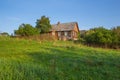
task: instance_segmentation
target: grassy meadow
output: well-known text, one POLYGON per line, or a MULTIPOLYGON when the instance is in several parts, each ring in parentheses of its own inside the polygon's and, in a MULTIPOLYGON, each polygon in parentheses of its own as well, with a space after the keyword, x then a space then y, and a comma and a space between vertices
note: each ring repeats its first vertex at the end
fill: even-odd
POLYGON ((118 50, 114 50, 98 48, 87 47, 79 44, 76 44, 70 41, 42 41, 38 41, 19 39, 9 38, 5 37, 7 38, 0 37, 0 80, 120 80, 120 51, 118 50))

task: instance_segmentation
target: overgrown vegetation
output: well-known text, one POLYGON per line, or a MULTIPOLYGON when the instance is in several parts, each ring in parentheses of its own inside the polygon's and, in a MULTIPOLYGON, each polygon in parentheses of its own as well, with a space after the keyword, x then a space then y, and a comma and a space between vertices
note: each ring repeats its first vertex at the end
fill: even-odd
POLYGON ((37 19, 36 26, 36 27, 40 32, 41 33, 46 33, 50 31, 48 30, 50 30, 52 26, 51 26, 49 18, 45 16, 42 16, 41 19, 37 19))
POLYGON ((0 37, 0 80, 119 80, 120 78, 120 52, 115 50, 107 50, 99 48, 94 48, 88 47, 78 44, 74 44, 73 42, 51 41, 52 42, 48 41, 39 42, 31 40, 26 40, 16 39, 8 37, 0 37))
MULTIPOLYGON (((83 33, 78 35, 79 39, 78 42, 80 42, 87 45, 97 47, 112 48, 116 49, 120 49, 120 26, 116 26, 118 27, 113 27, 115 28, 111 29, 110 30, 103 27, 101 27, 93 28, 83 33)), ((43 16, 39 19, 37 19, 36 24, 36 25, 34 28, 32 25, 28 24, 21 24, 18 29, 19 30, 15 30, 14 33, 19 36, 25 37, 27 36, 28 38, 28 36, 32 38, 36 38, 36 35, 40 36, 38 35, 45 33, 47 34, 50 30, 52 26, 51 26, 49 18, 45 16, 43 16)), ((55 39, 49 38, 51 39, 48 38, 46 39, 46 37, 45 35, 45 38, 43 37, 42 41, 43 39, 50 40, 52 39, 53 40, 55 39)))
POLYGON ((49 18, 45 16, 42 16, 41 19, 37 19, 36 25, 34 28, 32 25, 28 24, 21 24, 18 29, 19 30, 14 30, 14 34, 16 35, 23 36, 30 36, 37 35, 41 33, 45 33, 49 32, 49 31, 51 28, 51 26, 49 18))
POLYGON ((81 41, 82 39, 82 42, 88 45, 95 46, 105 47, 108 48, 115 48, 116 49, 120 48, 120 26, 118 26, 110 30, 103 27, 94 28, 87 31, 83 34, 81 35, 80 40, 81 41))
POLYGON ((30 36, 39 34, 39 30, 36 28, 32 27, 32 25, 28 24, 21 24, 18 29, 19 30, 15 30, 14 32, 16 35, 23 36, 30 36))

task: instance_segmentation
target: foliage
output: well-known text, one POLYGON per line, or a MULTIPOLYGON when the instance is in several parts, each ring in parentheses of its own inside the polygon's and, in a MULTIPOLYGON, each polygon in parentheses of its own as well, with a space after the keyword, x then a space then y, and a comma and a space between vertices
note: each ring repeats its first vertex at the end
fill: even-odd
POLYGON ((120 48, 120 26, 116 26, 118 27, 115 27, 112 29, 113 35, 112 34, 113 41, 112 45, 117 48, 120 48))
POLYGON ((49 18, 45 16, 42 16, 40 20, 39 18, 36 23, 36 28, 38 28, 40 32, 40 33, 44 33, 49 32, 49 31, 51 28, 51 26, 49 18))
POLYGON ((38 29, 33 27, 29 24, 21 24, 18 29, 19 30, 15 30, 14 33, 17 35, 25 36, 29 36, 39 34, 39 33, 38 29))
POLYGON ((74 43, 81 43, 81 45, 84 41, 83 36, 84 38, 84 34, 80 32, 78 32, 78 40, 75 40, 74 43))
POLYGON ((97 44, 101 45, 100 44, 106 45, 104 44, 111 44, 112 42, 112 36, 110 31, 102 27, 98 27, 100 28, 94 28, 89 31, 88 32, 86 36, 86 41, 90 43, 97 44))
POLYGON ((0 51, 0 80, 119 80, 120 78, 120 73, 119 68, 120 70, 120 52, 115 50, 108 50, 97 48, 92 48, 80 45, 81 44, 75 44, 71 42, 64 42, 60 41, 48 42, 50 41, 43 42, 39 42, 26 40, 12 39, 2 39, 1 37, 0 42, 0 51))
POLYGON ((99 46, 106 47, 115 48, 117 46, 118 49, 120 46, 119 45, 120 41, 120 37, 119 33, 120 35, 120 31, 119 27, 115 28, 114 28, 111 30, 109 30, 103 27, 96 27, 98 28, 94 28, 87 31, 84 35, 84 37, 82 37, 85 41, 86 44, 92 45, 96 46, 94 45, 99 46))

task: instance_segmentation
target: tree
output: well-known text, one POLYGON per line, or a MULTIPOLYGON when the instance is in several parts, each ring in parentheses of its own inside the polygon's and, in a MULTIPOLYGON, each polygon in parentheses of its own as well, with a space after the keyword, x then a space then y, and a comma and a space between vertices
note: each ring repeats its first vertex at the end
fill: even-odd
POLYGON ((38 29, 33 27, 29 24, 21 24, 18 29, 19 30, 15 30, 14 32, 16 35, 25 36, 29 36, 39 34, 39 33, 38 29))
POLYGON ((39 18, 36 23, 36 28, 38 28, 40 33, 44 33, 49 32, 49 31, 51 28, 51 26, 49 18, 45 16, 42 16, 40 20, 39 18))
POLYGON ((25 24, 21 24, 18 29, 19 30, 14 30, 14 34, 18 35, 25 36, 24 31, 24 26, 23 25, 25 24))
POLYGON ((90 30, 86 33, 86 35, 85 39, 86 43, 96 45, 103 46, 107 47, 107 46, 111 45, 112 41, 112 31, 104 28, 102 27, 97 27, 99 28, 94 28, 90 30))
POLYGON ((115 49, 115 47, 118 48, 119 47, 120 49, 120 26, 116 26, 118 27, 114 27, 112 30, 113 34, 112 36, 113 38, 112 47, 113 45, 115 49))

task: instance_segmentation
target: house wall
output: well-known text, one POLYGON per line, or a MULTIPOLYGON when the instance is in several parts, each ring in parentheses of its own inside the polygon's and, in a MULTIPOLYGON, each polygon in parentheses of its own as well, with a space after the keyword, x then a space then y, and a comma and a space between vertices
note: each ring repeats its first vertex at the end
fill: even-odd
POLYGON ((52 31, 52 35, 55 36, 55 31, 52 31))
POLYGON ((77 23, 72 31, 72 38, 73 40, 77 40, 78 38, 78 34, 79 30, 77 25, 77 23))
POLYGON ((77 24, 75 24, 74 31, 76 31, 78 34, 79 30, 77 24))
POLYGON ((53 32, 52 36, 57 36, 58 40, 67 40, 69 38, 70 40, 71 36, 71 31, 56 31, 55 33, 53 32))
POLYGON ((50 33, 52 34, 50 35, 54 36, 59 40, 67 40, 71 39, 72 40, 76 40, 78 36, 78 32, 74 30, 72 31, 60 31, 56 32, 58 31, 54 32, 56 31, 50 33))
POLYGON ((74 29, 70 31, 52 31, 51 35, 52 33, 52 37, 53 36, 57 37, 58 40, 67 40, 72 39, 73 40, 77 40, 78 36, 79 28, 78 30, 78 26, 79 25, 75 24, 74 29))

